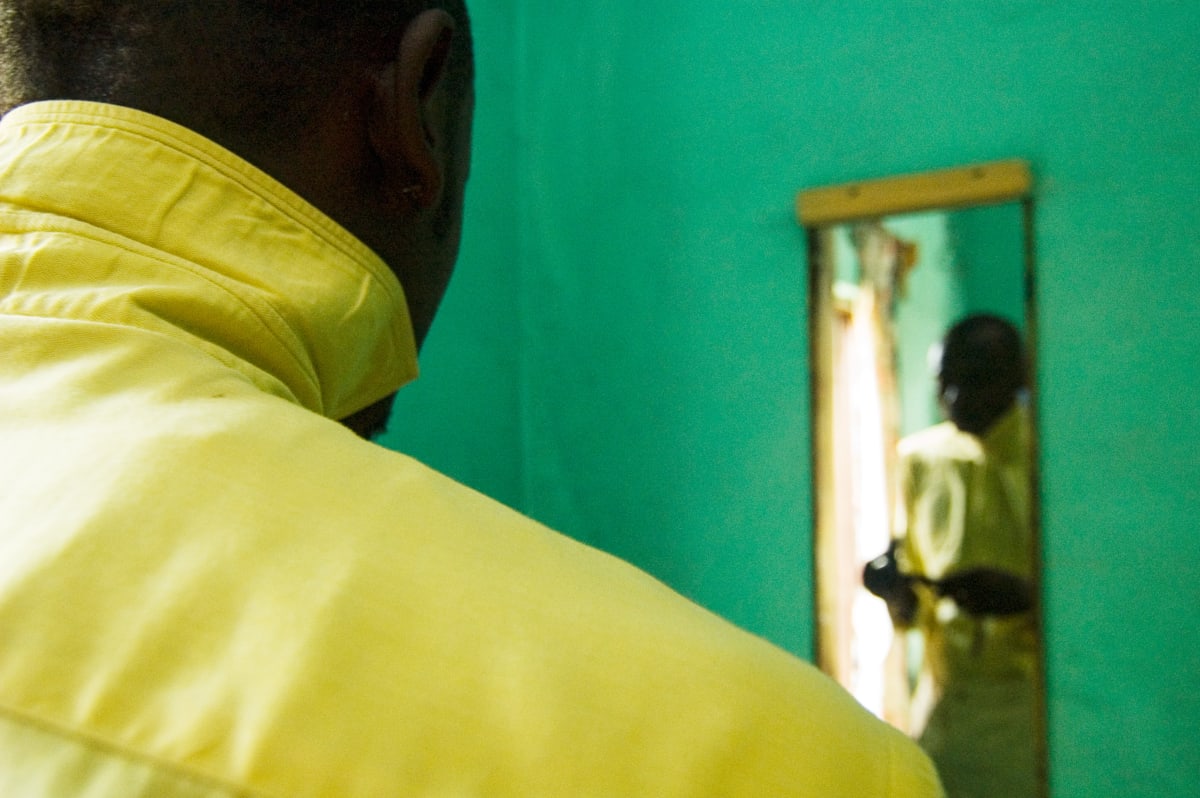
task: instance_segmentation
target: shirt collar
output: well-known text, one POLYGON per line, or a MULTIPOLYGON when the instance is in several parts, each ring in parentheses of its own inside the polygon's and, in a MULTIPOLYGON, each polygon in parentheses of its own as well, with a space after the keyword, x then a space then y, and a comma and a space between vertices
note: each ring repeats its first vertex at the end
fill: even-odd
POLYGON ((1005 460, 1027 457, 1031 432, 1029 410, 1019 398, 1009 410, 996 421, 984 434, 981 439, 982 446, 992 457, 1005 460))
POLYGON ((417 376, 416 345, 401 285, 385 263, 365 245, 295 193, 244 160, 194 132, 156 116, 123 107, 74 101, 51 101, 18 107, 0 121, 0 175, 6 200, 90 225, 117 237, 134 250, 160 255, 164 266, 154 280, 189 286, 180 301, 159 301, 155 312, 179 315, 172 321, 187 330, 201 324, 205 339, 282 383, 295 401, 332 418, 342 418, 386 396, 417 376))

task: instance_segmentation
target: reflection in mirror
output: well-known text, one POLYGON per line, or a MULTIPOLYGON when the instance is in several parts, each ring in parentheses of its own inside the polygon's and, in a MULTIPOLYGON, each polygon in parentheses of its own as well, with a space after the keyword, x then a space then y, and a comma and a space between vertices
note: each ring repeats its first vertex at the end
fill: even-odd
POLYGON ((933 758, 951 798, 1046 795, 1036 491, 1031 379, 1032 326, 1029 173, 1024 163, 1014 161, 800 192, 797 205, 810 245, 816 519, 817 650, 819 664, 872 711, 915 737, 933 758))

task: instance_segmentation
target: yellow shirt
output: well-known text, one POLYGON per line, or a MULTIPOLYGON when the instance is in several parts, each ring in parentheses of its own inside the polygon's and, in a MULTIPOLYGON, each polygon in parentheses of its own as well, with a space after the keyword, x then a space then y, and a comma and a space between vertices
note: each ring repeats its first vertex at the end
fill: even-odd
POLYGON ((164 120, 112 106, 59 102, 19 107, 0 123, 0 743, 0 795, 26 798, 253 797, 542 796, 936 796, 940 790, 927 758, 808 665, 713 616, 614 558, 562 537, 403 456, 359 439, 334 421, 378 399, 415 375, 415 352, 400 285, 374 253, 290 191, 214 144, 164 120))
MULTIPOLYGON (((977 567, 999 570, 1027 579, 1033 579, 1034 544, 1031 521, 1030 425, 1026 409, 1017 404, 980 438, 960 431, 949 421, 906 437, 899 445, 899 498, 895 526, 901 542, 898 554, 903 570, 937 579, 977 567)), ((926 635, 926 662, 933 678, 942 685, 964 679, 991 678, 1007 674, 1030 678, 1034 664, 1033 613, 1001 617, 973 615, 959 611, 954 602, 919 586, 918 625, 926 635)))
MULTIPOLYGON (((961 611, 954 602, 918 585, 917 627, 922 632, 924 655, 913 703, 913 725, 923 747, 933 757, 951 798, 1031 797, 1038 793, 1039 776, 1036 749, 1035 689, 1038 654, 1036 622, 1033 611, 1007 616, 977 616, 961 611)), ((903 570, 939 579, 977 566, 1003 571, 1028 579, 1033 579, 1034 545, 1031 517, 1031 468, 1030 423, 1026 409, 1018 404, 980 438, 963 432, 949 421, 905 438, 899 446, 900 499, 897 506, 896 533, 902 540, 897 554, 903 570)))

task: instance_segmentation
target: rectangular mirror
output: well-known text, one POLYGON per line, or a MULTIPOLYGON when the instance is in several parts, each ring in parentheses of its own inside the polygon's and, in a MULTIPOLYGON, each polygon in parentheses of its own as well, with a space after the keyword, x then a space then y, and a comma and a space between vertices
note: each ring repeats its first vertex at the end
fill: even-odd
POLYGON ((797 211, 809 243, 815 519, 816 647, 819 665, 872 711, 915 737, 934 759, 951 798, 1046 796, 1043 670, 1039 603, 1040 587, 1033 364, 1034 342, 1031 172, 1023 161, 1003 162, 805 190, 797 196, 797 211))

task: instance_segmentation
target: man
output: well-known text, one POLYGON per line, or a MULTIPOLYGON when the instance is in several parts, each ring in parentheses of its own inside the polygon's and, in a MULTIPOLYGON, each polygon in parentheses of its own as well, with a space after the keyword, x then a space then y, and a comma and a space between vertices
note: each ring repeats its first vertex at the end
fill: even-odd
POLYGON ((1034 612, 1030 431, 1028 412, 1019 399, 1026 386, 1025 358, 1018 331, 1006 319, 979 313, 954 324, 943 341, 938 378, 939 397, 949 421, 905 438, 899 445, 899 500, 897 504, 895 548, 898 572, 889 582, 876 571, 874 589, 885 597, 899 626, 913 624, 923 633, 924 653, 914 700, 914 720, 921 744, 934 760, 950 798, 981 796, 1032 796, 1038 793, 1034 693, 1037 664, 1037 633, 1034 612))
POLYGON ((470 36, 460 2, 0 0, 4 118, 0 125, 0 618, 0 796, 45 797, 299 796, 935 796, 941 789, 926 758, 810 667, 713 617, 620 561, 563 538, 400 455, 362 440, 337 421, 366 433, 385 416, 390 395, 416 372, 416 354, 446 286, 457 249, 472 113, 470 36))

